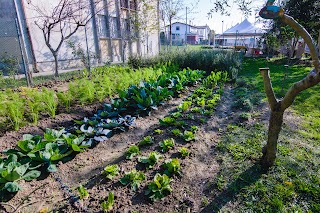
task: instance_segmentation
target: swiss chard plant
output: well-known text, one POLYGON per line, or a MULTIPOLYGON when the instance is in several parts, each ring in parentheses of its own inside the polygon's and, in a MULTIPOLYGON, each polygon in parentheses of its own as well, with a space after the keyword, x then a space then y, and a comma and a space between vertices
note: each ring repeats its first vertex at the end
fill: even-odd
POLYGON ((171 186, 170 185, 171 179, 165 174, 162 175, 158 173, 155 176, 153 181, 148 184, 148 188, 145 194, 149 196, 149 197, 152 201, 156 201, 163 198, 164 197, 169 194, 172 190, 171 186))
POLYGON ((166 152, 173 148, 175 144, 175 140, 172 138, 168 139, 166 139, 160 142, 159 144, 160 148, 161 146, 162 152, 166 152))
POLYGON ((103 174, 105 175, 107 179, 111 180, 116 176, 119 174, 119 168, 117 164, 113 164, 113 165, 106 166, 104 169, 103 174))
POLYGON ((128 185, 130 184, 133 191, 137 191, 140 186, 140 183, 145 180, 145 176, 143 172, 138 171, 134 169, 129 172, 126 172, 124 176, 121 178, 120 179, 120 183, 123 185, 128 185))
POLYGON ((158 152, 155 151, 153 151, 148 155, 150 156, 143 156, 138 159, 139 162, 147 165, 145 166, 150 169, 154 167, 154 166, 158 161, 158 160, 162 158, 162 154, 161 156, 158 152))

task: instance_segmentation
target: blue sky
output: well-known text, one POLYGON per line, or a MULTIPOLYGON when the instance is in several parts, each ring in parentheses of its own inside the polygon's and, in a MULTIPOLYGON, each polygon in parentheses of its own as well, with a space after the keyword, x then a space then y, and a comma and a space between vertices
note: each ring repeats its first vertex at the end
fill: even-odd
MULTIPOLYGON (((191 24, 194 25, 209 25, 210 28, 216 31, 216 33, 221 33, 222 29, 222 20, 223 22, 223 29, 224 31, 232 26, 233 26, 238 23, 239 23, 245 19, 246 18, 242 15, 240 10, 238 10, 237 5, 232 3, 234 1, 230 0, 231 10, 230 9, 231 15, 229 16, 223 16, 219 14, 213 14, 212 18, 208 19, 207 13, 208 13, 213 6, 212 0, 199 0, 199 4, 198 5, 195 9, 195 13, 189 15, 189 20, 191 20, 191 24)), ((253 2, 253 7, 256 8, 257 12, 264 6, 267 0, 257 0, 253 2)), ((252 15, 248 17, 248 20, 252 23, 256 22, 255 21, 255 17, 253 13, 252 15)), ((186 0, 184 1, 186 5, 190 5, 196 1, 197 0, 186 0)), ((185 22, 185 20, 180 20, 181 22, 185 22)), ((185 14, 184 10, 182 14, 185 14)))

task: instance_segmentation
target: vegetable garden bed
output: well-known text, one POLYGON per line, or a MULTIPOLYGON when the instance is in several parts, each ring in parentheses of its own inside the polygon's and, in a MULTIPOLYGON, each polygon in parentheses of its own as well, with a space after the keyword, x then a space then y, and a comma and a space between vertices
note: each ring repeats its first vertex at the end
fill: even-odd
MULTIPOLYGON (((76 125, 67 131, 63 129, 59 130, 46 129, 43 137, 35 135, 27 134, 17 144, 18 148, 10 149, 4 152, 8 157, 3 158, 1 165, 2 177, 1 181, 2 187, 1 193, 3 199, 8 198, 9 194, 18 192, 21 188, 19 182, 28 181, 37 178, 39 179, 41 174, 46 176, 45 172, 57 172, 56 161, 64 161, 71 157, 77 152, 83 152, 86 148, 94 146, 99 142, 106 141, 110 135, 118 130, 124 130, 132 125, 135 119, 129 115, 122 115, 128 110, 133 114, 150 114, 151 109, 156 109, 159 104, 183 90, 184 85, 195 83, 204 74, 199 71, 184 70, 180 72, 170 72, 160 75, 157 80, 150 83, 140 83, 140 86, 132 86, 126 91, 120 91, 118 99, 111 100, 111 104, 107 104, 91 118, 86 118, 82 121, 76 121, 76 125)), ((211 114, 219 98, 213 98, 206 109, 198 107, 206 107, 206 98, 211 97, 214 88, 219 82, 223 83, 226 79, 226 74, 218 72, 219 73, 212 73, 204 82, 204 86, 199 88, 198 94, 190 98, 179 107, 180 112, 174 113, 180 116, 182 111, 186 111, 191 105, 195 105, 191 110, 195 113, 211 114), (201 98, 197 96, 202 93, 201 98)), ((185 121, 174 122, 175 117, 168 117, 160 121, 164 126, 173 125, 184 128, 185 121), (168 123, 166 123, 169 118, 173 119, 168 123)), ((195 140, 194 132, 197 128, 195 125, 193 130, 185 130, 181 135, 186 141, 195 140)), ((164 142, 169 140, 162 141, 163 151, 167 150, 166 146, 164 142)), ((60 178, 53 175, 58 182, 63 185, 60 178)), ((173 144, 175 139, 170 139, 173 144)), ((187 118, 192 119, 191 115, 187 118)), ((160 174, 156 177, 162 177, 160 174)), ((171 182, 168 177, 164 176, 171 182)))

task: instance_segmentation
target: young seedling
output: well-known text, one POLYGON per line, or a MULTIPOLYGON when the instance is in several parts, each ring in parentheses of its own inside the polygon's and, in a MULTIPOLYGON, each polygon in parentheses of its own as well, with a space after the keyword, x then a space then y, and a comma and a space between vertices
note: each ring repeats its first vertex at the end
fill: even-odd
POLYGON ((109 212, 113 209, 114 201, 114 196, 113 192, 109 192, 109 193, 108 197, 106 201, 103 201, 101 205, 103 210, 105 213, 109 212))
POLYGON ((159 134, 159 135, 163 133, 163 130, 159 129, 154 130, 154 132, 158 134, 159 134))
POLYGON ((139 162, 147 165, 147 168, 151 169, 156 164, 158 160, 162 158, 162 154, 161 156, 158 152, 154 151, 150 153, 148 157, 144 156, 140 157, 138 160, 139 162))
POLYGON ((182 117, 182 113, 180 112, 175 112, 171 114, 171 118, 172 117, 176 119, 182 117))
POLYGON ((140 151, 138 146, 134 145, 130 146, 129 148, 125 153, 126 159, 130 159, 130 160, 135 156, 140 154, 140 151))
POLYGON ((192 104, 192 102, 190 101, 184 101, 183 103, 178 106, 178 109, 182 111, 187 111, 192 104))
POLYGON ((186 142, 188 142, 194 140, 195 140, 195 136, 193 132, 191 131, 186 131, 188 130, 184 131, 183 138, 186 142))
POLYGON ((111 180, 116 176, 119 174, 119 168, 117 164, 113 164, 113 165, 106 166, 104 169, 103 174, 105 175, 107 179, 111 180))
POLYGON ((149 195, 149 197, 153 202, 163 198, 164 197, 172 191, 172 189, 170 186, 171 179, 165 174, 161 175, 158 173, 157 173, 154 178, 153 182, 151 182, 148 184, 148 188, 146 192, 145 191, 145 195, 149 195))
POLYGON ((183 147, 179 149, 179 152, 181 156, 185 158, 185 157, 189 157, 190 153, 190 152, 187 148, 183 147))
POLYGON ((172 138, 168 139, 166 139, 160 142, 159 145, 162 149, 162 152, 167 152, 168 150, 173 148, 175 144, 175 140, 172 138))
POLYGON ((164 118, 159 120, 160 124, 166 126, 172 126, 176 125, 177 122, 175 118, 171 117, 166 117, 164 118))
POLYGON ((150 145, 154 143, 154 138, 151 137, 151 136, 147 136, 142 139, 144 140, 141 140, 138 144, 139 146, 150 145))
POLYGON ((171 130, 171 133, 175 136, 180 136, 181 135, 181 131, 178 129, 175 129, 171 130))
POLYGON ((143 172, 140 172, 135 169, 131 170, 133 171, 127 172, 126 172, 124 176, 121 178, 120 179, 120 183, 124 185, 126 185, 130 184, 133 191, 137 191, 137 190, 140 186, 141 181, 145 180, 145 176, 143 172))
POLYGON ((198 129, 198 127, 194 125, 192 126, 191 127, 191 131, 195 133, 198 129))
POLYGON ((167 160, 163 165, 163 166, 165 170, 165 172, 164 173, 170 176, 177 174, 177 175, 181 175, 180 171, 181 169, 181 168, 180 164, 179 159, 175 158, 173 159, 167 160))
POLYGON ((88 192, 84 186, 80 185, 77 189, 79 193, 80 200, 87 199, 89 197, 89 193, 88 192))

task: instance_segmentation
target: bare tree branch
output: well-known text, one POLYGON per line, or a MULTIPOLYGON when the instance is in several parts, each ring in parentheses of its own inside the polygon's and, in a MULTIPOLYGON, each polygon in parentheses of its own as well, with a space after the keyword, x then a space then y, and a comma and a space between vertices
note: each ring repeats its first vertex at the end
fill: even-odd
POLYGON ((263 78, 264 86, 265 90, 269 105, 270 105, 271 110, 274 110, 278 102, 276 99, 273 88, 272 87, 270 76, 270 72, 269 68, 259 68, 260 72, 263 78))

